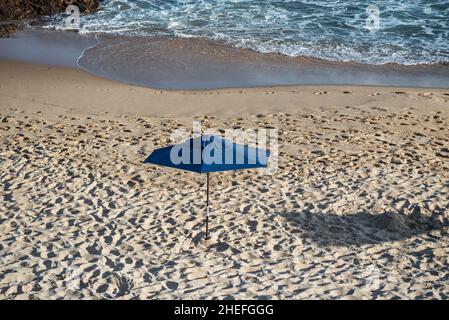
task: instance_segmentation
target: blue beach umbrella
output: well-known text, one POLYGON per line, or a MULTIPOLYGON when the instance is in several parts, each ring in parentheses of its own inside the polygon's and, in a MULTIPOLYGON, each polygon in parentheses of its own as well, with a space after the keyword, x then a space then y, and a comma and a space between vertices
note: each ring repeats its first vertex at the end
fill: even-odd
POLYGON ((225 171, 267 167, 268 159, 271 151, 231 142, 217 135, 203 135, 186 140, 182 143, 154 150, 144 162, 157 165, 165 166, 207 175, 206 225, 205 240, 209 239, 208 234, 209 194, 209 173, 225 171))

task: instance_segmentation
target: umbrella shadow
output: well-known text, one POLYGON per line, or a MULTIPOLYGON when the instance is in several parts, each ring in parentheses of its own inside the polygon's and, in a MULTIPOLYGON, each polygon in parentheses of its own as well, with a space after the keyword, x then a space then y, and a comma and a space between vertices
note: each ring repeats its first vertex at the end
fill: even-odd
POLYGON ((332 245, 341 246, 345 246, 369 244, 378 244, 393 241, 404 240, 418 235, 425 234, 437 230, 443 230, 449 227, 449 219, 441 219, 442 215, 436 214, 429 216, 425 216, 418 212, 410 214, 405 214, 401 212, 385 212, 378 214, 374 214, 367 212, 359 212, 351 214, 339 215, 332 213, 314 213, 307 211, 301 212, 283 212, 279 214, 284 218, 295 233, 299 233, 302 238, 309 239, 321 246, 328 246, 332 245))

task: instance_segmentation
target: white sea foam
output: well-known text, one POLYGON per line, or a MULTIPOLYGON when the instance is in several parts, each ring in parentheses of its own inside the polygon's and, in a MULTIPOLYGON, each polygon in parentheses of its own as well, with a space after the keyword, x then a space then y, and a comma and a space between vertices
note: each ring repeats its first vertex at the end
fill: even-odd
MULTIPOLYGON (((201 37, 224 41, 235 46, 250 48, 262 52, 276 52, 292 56, 303 55, 339 61, 353 61, 378 64, 393 62, 404 64, 449 62, 449 2, 441 0, 419 0, 412 2, 404 0, 350 1, 336 0, 330 1, 288 0, 280 1, 258 0, 141 0, 137 1, 125 0, 105 0, 99 13, 81 16, 81 33, 114 33, 132 35, 194 37, 201 37), (366 9, 369 4, 378 6, 380 15, 379 30, 372 32, 366 27, 367 14, 366 9)), ((63 29, 63 16, 56 16, 45 25, 49 28, 63 29)))

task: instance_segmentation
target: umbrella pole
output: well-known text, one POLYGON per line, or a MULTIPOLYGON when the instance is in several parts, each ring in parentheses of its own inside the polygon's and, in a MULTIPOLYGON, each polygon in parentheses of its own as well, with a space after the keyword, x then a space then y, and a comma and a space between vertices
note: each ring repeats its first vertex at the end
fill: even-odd
POLYGON ((206 229, 205 240, 207 240, 209 239, 208 234, 208 224, 209 206, 209 173, 207 173, 207 190, 206 207, 206 229))

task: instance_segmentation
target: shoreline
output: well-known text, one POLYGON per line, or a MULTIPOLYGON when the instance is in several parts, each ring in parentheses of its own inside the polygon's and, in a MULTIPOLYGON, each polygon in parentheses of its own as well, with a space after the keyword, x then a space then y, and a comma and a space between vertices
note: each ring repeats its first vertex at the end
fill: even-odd
POLYGON ((397 99, 404 100, 401 106, 415 107, 419 111, 428 95, 440 101, 442 106, 438 111, 444 111, 449 100, 449 90, 438 88, 389 87, 377 86, 320 86, 314 85, 212 89, 184 90, 162 90, 121 83, 94 75, 78 68, 62 67, 0 59, 0 75, 2 98, 3 102, 13 99, 34 99, 37 105, 41 104, 45 108, 60 107, 67 103, 68 98, 76 104, 77 111, 119 114, 135 114, 162 117, 184 117, 189 118, 202 115, 213 115, 221 117, 229 117, 238 114, 246 116, 274 112, 315 112, 320 108, 337 108, 344 109, 347 104, 381 104, 397 99), (215 101, 210 105, 204 102, 211 99, 215 101))
POLYGON ((335 85, 348 86, 355 85, 430 88, 449 88, 449 65, 417 65, 409 66, 393 64, 377 65, 362 64, 353 62, 336 62, 307 57, 291 57, 278 54, 262 54, 249 49, 241 49, 228 46, 218 42, 195 38, 146 38, 103 35, 83 35, 75 33, 59 31, 26 31, 15 34, 12 38, 0 39, 0 58, 17 60, 62 66, 78 67, 98 76, 125 83, 158 89, 177 89, 181 90, 291 86, 300 85, 335 85))

